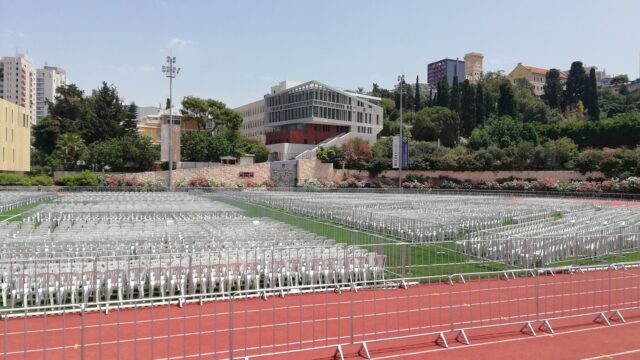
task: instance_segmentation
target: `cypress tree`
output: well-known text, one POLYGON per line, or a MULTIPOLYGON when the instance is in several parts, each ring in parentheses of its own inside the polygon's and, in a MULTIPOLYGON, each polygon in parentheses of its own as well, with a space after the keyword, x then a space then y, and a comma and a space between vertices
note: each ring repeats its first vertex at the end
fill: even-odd
POLYGON ((460 116, 462 127, 462 136, 468 137, 476 126, 476 92, 474 87, 468 80, 464 80, 461 86, 461 111, 460 116))
POLYGON ((420 77, 416 76, 415 96, 415 112, 416 112, 420 111, 422 107, 421 104, 421 99, 419 87, 419 78, 420 77))
POLYGON ((459 115, 461 111, 461 101, 460 86, 459 84, 457 75, 454 75, 451 90, 450 101, 449 108, 453 111, 457 112, 459 115))
POLYGON ((566 83, 566 89, 564 93, 564 101, 563 99, 564 106, 575 107, 579 100, 585 103, 586 88, 588 83, 588 77, 584 69, 582 62, 578 61, 572 62, 566 83))
POLYGON ((507 115, 515 118, 515 111, 514 92, 513 87, 510 81, 505 80, 500 83, 499 88, 498 111, 498 115, 502 116, 507 115))
POLYGON ((562 85, 560 81, 560 73, 558 69, 551 68, 546 74, 545 79, 545 84, 543 88, 544 93, 543 98, 544 102, 552 109, 559 109, 561 105, 562 99, 562 85))
POLYGON ((485 122, 487 117, 485 100, 484 87, 481 82, 477 84, 476 89, 476 125, 479 126, 483 125, 485 122))
POLYGON ((447 79, 446 77, 444 78, 438 82, 437 88, 436 101, 436 106, 449 107, 449 88, 447 79))
POLYGON ((587 106, 587 110, 590 120, 599 120, 600 116, 600 111, 598 101, 597 83, 596 79, 595 68, 592 67, 590 71, 589 78, 586 95, 587 106))

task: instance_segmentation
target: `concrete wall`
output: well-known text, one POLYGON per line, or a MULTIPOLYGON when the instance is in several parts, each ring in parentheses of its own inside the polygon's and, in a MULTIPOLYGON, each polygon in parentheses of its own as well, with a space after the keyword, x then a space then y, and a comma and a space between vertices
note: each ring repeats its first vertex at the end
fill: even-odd
POLYGON ((298 160, 298 164, 297 175, 298 183, 302 183, 306 180, 313 179, 323 179, 329 181, 333 179, 335 173, 333 168, 333 164, 329 163, 330 164, 322 163, 316 159, 305 159, 301 160, 298 160))

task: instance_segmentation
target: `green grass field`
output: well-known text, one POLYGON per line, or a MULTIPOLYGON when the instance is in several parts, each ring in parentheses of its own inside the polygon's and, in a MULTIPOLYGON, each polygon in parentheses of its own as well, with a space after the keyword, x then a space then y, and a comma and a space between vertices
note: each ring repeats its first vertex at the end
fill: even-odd
POLYGON ((397 238, 366 232, 331 222, 297 215, 280 210, 226 198, 218 198, 218 200, 241 209, 250 217, 264 217, 273 219, 348 245, 356 245, 373 252, 387 255, 386 265, 388 274, 393 277, 414 277, 448 275, 459 273, 495 271, 499 271, 509 268, 504 264, 470 257, 456 251, 456 241, 448 241, 425 244, 409 244, 397 238))

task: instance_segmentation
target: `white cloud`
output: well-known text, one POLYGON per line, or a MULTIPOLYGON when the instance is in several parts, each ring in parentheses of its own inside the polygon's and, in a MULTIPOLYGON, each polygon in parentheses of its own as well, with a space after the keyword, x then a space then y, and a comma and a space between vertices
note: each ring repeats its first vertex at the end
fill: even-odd
POLYGON ((179 38, 175 38, 171 39, 168 45, 169 50, 170 49, 177 48, 182 48, 190 43, 190 41, 188 40, 183 39, 179 38))
POLYGON ((21 32, 17 32, 12 30, 6 30, 8 31, 3 31, 0 35, 1 37, 8 38, 14 37, 17 38, 21 38, 25 36, 25 34, 21 32))
POLYGON ((140 72, 151 72, 155 71, 155 68, 151 66, 143 65, 135 67, 137 68, 135 69, 140 72))

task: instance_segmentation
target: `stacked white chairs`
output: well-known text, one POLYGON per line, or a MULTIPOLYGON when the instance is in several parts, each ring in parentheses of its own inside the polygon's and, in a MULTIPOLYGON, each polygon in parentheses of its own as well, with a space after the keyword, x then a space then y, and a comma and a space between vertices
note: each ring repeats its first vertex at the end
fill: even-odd
POLYGON ((349 246, 271 219, 249 218, 237 208, 197 195, 181 193, 75 193, 61 196, 58 200, 39 206, 25 214, 22 223, 0 223, 0 281, 3 306, 32 306, 74 303, 95 304, 107 301, 120 302, 127 300, 190 295, 216 296, 237 290, 277 290, 282 287, 324 284, 331 289, 336 283, 359 282, 384 279, 386 257, 359 247, 349 246))

